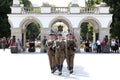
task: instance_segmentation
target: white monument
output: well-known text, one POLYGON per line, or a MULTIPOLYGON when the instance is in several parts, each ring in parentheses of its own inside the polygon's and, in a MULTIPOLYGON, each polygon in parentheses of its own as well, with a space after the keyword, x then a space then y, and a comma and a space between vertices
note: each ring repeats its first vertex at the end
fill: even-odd
MULTIPOLYGON (((57 22, 62 22, 67 26, 63 27, 69 30, 68 31, 72 31, 74 34, 78 42, 77 41, 78 51, 80 47, 80 38, 81 24, 84 22, 90 22, 93 26, 94 33, 93 38, 97 40, 98 39, 103 40, 103 39, 107 34, 109 37, 110 26, 112 22, 112 14, 109 13, 109 7, 107 8, 103 6, 104 7, 98 7, 93 10, 90 9, 90 8, 86 10, 86 8, 82 8, 75 5, 78 5, 78 0, 72 0, 72 5, 69 11, 69 8, 63 7, 55 7, 53 8, 48 6, 48 7, 41 6, 40 9, 40 11, 36 13, 35 10, 36 8, 31 9, 28 13, 25 7, 19 6, 12 6, 11 9, 12 13, 10 14, 8 14, 9 20, 9 22, 11 26, 11 36, 16 36, 16 40, 18 38, 22 40, 23 45, 25 48, 26 36, 26 28, 29 24, 33 22, 37 22, 40 26, 41 33, 41 41, 43 38, 43 36, 47 36, 48 38, 48 35, 51 31, 53 29, 53 25, 57 22), (24 15, 23 13, 24 10, 24 15)), ((20 4, 19 0, 13 0, 13 5, 20 5, 20 4)), ((41 52, 43 49, 42 44, 41 46, 41 52)), ((67 31, 64 32, 66 34, 67 31)))

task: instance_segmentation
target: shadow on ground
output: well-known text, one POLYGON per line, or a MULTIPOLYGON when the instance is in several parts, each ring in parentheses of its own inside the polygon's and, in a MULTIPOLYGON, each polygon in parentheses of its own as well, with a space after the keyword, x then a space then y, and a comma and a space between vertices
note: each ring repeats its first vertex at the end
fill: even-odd
MULTIPOLYGON (((63 79, 72 80, 80 80, 81 77, 90 77, 88 72, 86 72, 82 66, 79 66, 75 65, 74 70, 75 71, 71 74, 69 74, 69 72, 65 66, 64 65, 61 77, 65 78, 63 79)), ((55 71, 54 75, 59 76, 57 71, 56 73, 55 71)))

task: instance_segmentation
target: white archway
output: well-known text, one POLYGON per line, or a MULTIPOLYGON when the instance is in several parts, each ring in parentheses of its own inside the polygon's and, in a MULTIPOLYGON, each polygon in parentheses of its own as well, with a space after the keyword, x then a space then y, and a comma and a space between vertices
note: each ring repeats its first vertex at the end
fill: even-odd
POLYGON ((25 47, 26 39, 26 30, 27 26, 31 23, 37 22, 40 26, 40 28, 42 28, 42 24, 41 24, 40 20, 35 17, 31 16, 27 16, 29 17, 25 17, 22 21, 23 22, 20 22, 21 35, 22 40, 21 38, 24 48, 25 47))
POLYGON ((72 25, 70 21, 68 20, 70 19, 66 19, 68 18, 61 16, 59 16, 51 20, 50 24, 49 25, 49 30, 50 30, 54 29, 52 27, 55 25, 53 24, 60 23, 61 23, 61 26, 64 26, 62 27, 68 29, 67 32, 66 34, 65 32, 64 37, 65 37, 68 32, 73 31, 72 30, 72 25), (62 23, 63 23, 64 24, 62 24, 62 23))
POLYGON ((97 38, 98 40, 99 38, 99 34, 101 26, 100 21, 99 23, 99 19, 98 21, 95 17, 90 16, 86 16, 88 17, 83 18, 80 22, 78 26, 80 32, 81 28, 81 24, 84 22, 87 22, 92 24, 94 33, 93 34, 93 38, 94 36, 93 42, 95 42, 97 38), (95 37, 98 36, 98 38, 95 37))
POLYGON ((56 18, 52 19, 49 25, 49 29, 51 29, 51 27, 54 23, 58 22, 62 22, 66 24, 70 29, 72 28, 72 24, 71 24, 70 20, 63 16, 57 16, 59 17, 54 17, 56 18))

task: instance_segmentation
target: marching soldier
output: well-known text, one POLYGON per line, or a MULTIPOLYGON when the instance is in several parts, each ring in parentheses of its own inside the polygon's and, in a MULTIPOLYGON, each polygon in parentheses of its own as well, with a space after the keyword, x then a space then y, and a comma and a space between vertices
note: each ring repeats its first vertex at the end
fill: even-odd
POLYGON ((56 71, 56 67, 55 56, 55 50, 53 44, 54 46, 54 42, 55 36, 54 34, 49 34, 49 37, 50 39, 46 41, 46 46, 49 60, 50 67, 51 69, 51 73, 54 73, 56 71))
POLYGON ((70 73, 70 74, 74 72, 73 71, 74 59, 76 47, 77 47, 75 41, 73 39, 73 35, 71 33, 67 35, 67 37, 66 46, 67 44, 66 48, 67 46, 66 51, 66 59, 68 67, 67 65, 67 67, 70 73))
POLYGON ((59 76, 60 75, 62 74, 63 62, 65 58, 65 42, 66 41, 62 40, 62 34, 58 34, 57 39, 55 42, 55 57, 57 68, 59 72, 59 76))
POLYGON ((46 43, 47 39, 45 35, 44 38, 42 41, 43 46, 44 50, 45 53, 46 51, 46 43))

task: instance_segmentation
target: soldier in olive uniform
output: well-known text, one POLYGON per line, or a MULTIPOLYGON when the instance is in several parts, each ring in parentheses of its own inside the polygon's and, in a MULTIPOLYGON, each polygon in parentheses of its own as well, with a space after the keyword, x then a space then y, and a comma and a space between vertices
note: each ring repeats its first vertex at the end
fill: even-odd
POLYGON ((50 67, 51 69, 51 73, 54 73, 56 69, 55 55, 55 50, 53 44, 54 46, 54 42, 55 36, 54 34, 49 34, 49 37, 50 39, 46 41, 46 46, 49 60, 50 67))
POLYGON ((66 41, 62 40, 62 34, 58 34, 57 39, 55 42, 55 58, 57 66, 58 72, 59 70, 59 75, 61 75, 62 74, 63 62, 65 58, 65 42, 66 41))
POLYGON ((42 41, 43 46, 44 50, 45 53, 46 51, 46 43, 47 39, 45 35, 42 41))
POLYGON ((75 41, 73 40, 73 36, 70 32, 67 36, 66 45, 67 45, 66 48, 67 46, 66 51, 66 59, 68 67, 67 65, 67 67, 71 74, 72 72, 73 74, 73 71, 74 59, 76 47, 77 47, 75 41))

